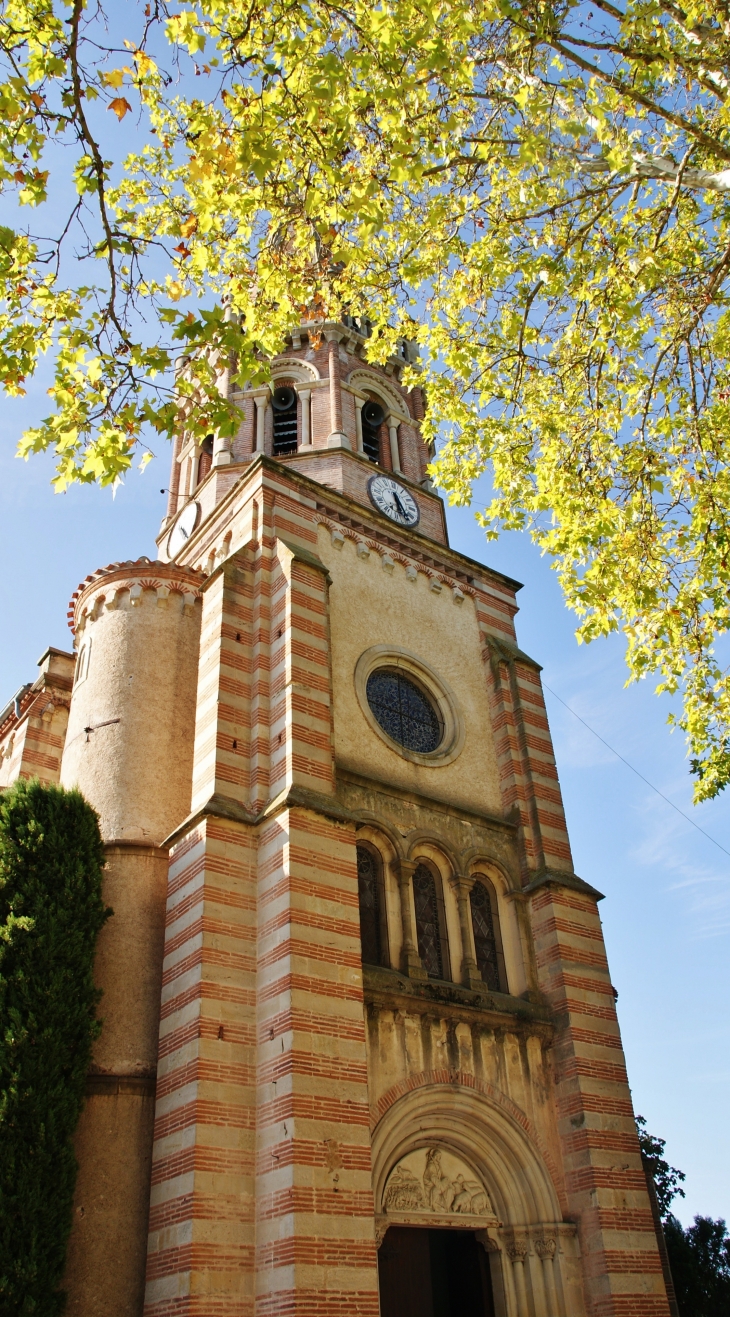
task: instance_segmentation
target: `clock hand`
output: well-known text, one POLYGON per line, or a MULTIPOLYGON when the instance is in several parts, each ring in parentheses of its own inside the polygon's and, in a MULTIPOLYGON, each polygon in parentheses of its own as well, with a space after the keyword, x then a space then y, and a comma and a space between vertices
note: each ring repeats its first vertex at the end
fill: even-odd
POLYGON ((189 534, 182 525, 179 529, 180 531, 181 536, 186 540, 189 538, 189 534))
POLYGON ((393 499, 397 509, 401 516, 407 519, 407 514, 405 509, 401 501, 397 492, 393 490, 393 499))

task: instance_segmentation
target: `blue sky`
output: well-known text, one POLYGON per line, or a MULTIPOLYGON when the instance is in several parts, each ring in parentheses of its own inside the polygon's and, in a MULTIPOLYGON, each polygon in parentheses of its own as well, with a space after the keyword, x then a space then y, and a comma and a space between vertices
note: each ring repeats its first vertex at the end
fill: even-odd
MULTIPOLYGON (((601 909, 636 1110, 646 1117, 651 1131, 667 1139, 667 1158, 687 1173, 686 1200, 674 1204, 685 1223, 696 1213, 730 1216, 730 1134, 726 1119, 730 1075, 728 1005, 730 967, 730 859, 685 821, 547 693, 546 697, 577 872, 607 895, 601 909)), ((55 496, 50 486, 53 465, 44 457, 22 462, 13 456, 18 434, 46 411, 45 381, 38 377, 25 400, 5 400, 0 421, 0 550, 5 567, 0 580, 0 705, 36 673, 36 662, 47 645, 72 648, 65 614, 72 591, 89 572, 114 560, 155 554, 154 536, 164 511, 169 459, 165 444, 144 475, 134 472, 116 495, 86 486, 55 496)), ((647 681, 625 691, 621 640, 616 637, 579 648, 574 639, 574 620, 563 606, 556 578, 525 536, 512 534, 488 545, 468 510, 449 513, 452 546, 524 582, 517 622, 520 645, 543 664, 545 682, 673 802, 730 851, 730 820, 725 796, 694 810, 682 739, 665 727, 666 709, 647 681)))

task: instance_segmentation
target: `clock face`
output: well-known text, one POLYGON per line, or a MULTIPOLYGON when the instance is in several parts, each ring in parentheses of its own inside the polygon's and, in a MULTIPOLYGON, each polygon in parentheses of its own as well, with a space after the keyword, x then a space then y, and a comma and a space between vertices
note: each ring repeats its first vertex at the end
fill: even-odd
POLYGON ((368 483, 368 493, 375 507, 397 524, 410 527, 416 526, 420 518, 419 506, 407 489, 394 479, 386 475, 379 475, 371 478, 368 483))
POLYGON ((197 524, 200 512, 200 505, 196 502, 188 502, 179 515, 169 535, 167 543, 168 556, 173 559, 185 545, 197 524))

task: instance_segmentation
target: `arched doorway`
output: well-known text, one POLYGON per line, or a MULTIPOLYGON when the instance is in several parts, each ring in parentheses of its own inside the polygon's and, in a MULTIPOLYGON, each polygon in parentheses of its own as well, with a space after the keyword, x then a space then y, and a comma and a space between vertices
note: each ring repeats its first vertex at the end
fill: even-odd
MULTIPOLYGON (((384 1247, 394 1228, 415 1232, 391 1237, 401 1250, 400 1273, 416 1276, 410 1287, 388 1273, 396 1269, 393 1257, 383 1260, 381 1292, 386 1304, 401 1304, 382 1308, 382 1317, 439 1317, 451 1308, 439 1306, 438 1288, 434 1293, 433 1278, 438 1271, 438 1255, 431 1266, 431 1231, 438 1251, 440 1235, 470 1237, 491 1282, 479 1301, 489 1317, 580 1317, 585 1313, 575 1224, 564 1220, 549 1161, 526 1117, 503 1093, 472 1078, 462 1084, 459 1072, 451 1072, 448 1084, 437 1071, 412 1077, 410 1091, 394 1085, 391 1102, 380 1101, 382 1113, 372 1132, 376 1236, 384 1247), (408 1292, 418 1293, 418 1306, 409 1306, 408 1292)), ((462 1306, 459 1317, 471 1317, 471 1308, 462 1306)), ((473 1247, 454 1243, 452 1249, 473 1247)))
POLYGON ((380 1317, 495 1317, 490 1273, 486 1254, 473 1231, 392 1226, 388 1229, 379 1251, 380 1317))

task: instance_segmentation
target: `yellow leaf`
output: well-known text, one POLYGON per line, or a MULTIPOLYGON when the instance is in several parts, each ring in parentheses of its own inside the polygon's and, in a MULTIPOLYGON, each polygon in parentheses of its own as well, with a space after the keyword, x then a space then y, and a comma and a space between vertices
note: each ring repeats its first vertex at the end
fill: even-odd
POLYGON ((146 53, 139 49, 134 52, 134 57, 137 63, 138 71, 141 76, 153 73, 157 67, 153 59, 149 57, 146 53))
POLYGON ((123 85, 126 69, 118 69, 107 72, 101 72, 101 80, 104 86, 112 87, 117 90, 123 85))
POLYGON ((197 216, 191 216, 180 225, 180 232, 183 238, 188 238, 196 231, 198 224, 197 216))
POLYGON ((120 122, 128 112, 131 112, 132 108, 128 101, 123 97, 117 97, 108 104, 108 109, 113 111, 120 122))

